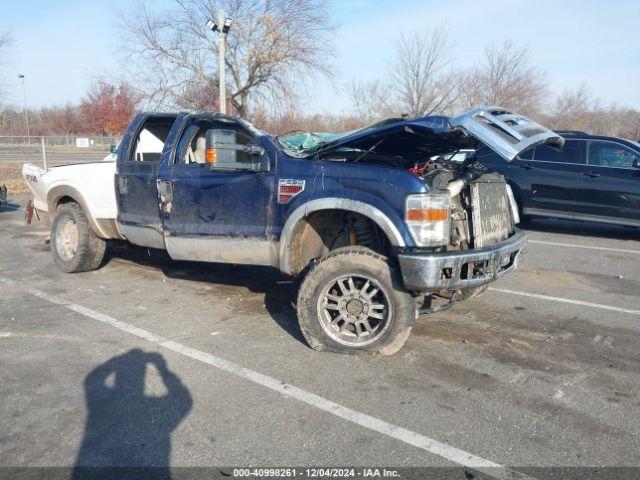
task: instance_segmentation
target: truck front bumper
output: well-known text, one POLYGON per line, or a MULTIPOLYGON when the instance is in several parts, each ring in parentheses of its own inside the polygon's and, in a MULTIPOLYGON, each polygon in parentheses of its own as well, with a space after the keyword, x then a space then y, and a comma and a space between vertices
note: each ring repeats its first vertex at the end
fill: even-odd
POLYGON ((444 290, 455 290, 481 286, 494 281, 516 268, 519 255, 526 243, 526 237, 522 231, 516 229, 514 234, 504 242, 482 249, 437 253, 408 253, 397 255, 405 287, 410 290, 417 291, 434 292, 444 290))

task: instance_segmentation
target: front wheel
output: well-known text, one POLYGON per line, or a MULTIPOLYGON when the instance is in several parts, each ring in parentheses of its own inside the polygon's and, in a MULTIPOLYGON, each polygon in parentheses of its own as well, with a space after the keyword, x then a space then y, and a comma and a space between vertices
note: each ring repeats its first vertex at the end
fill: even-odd
POLYGON ((364 247, 343 247, 335 250, 317 263, 307 275, 302 284, 298 295, 297 310, 301 331, 311 347, 317 350, 328 350, 341 353, 378 353, 386 356, 395 353, 404 345, 414 323, 416 314, 414 298, 404 287, 397 269, 384 257, 364 247))
POLYGON ((84 213, 79 205, 75 203, 66 203, 59 207, 51 228, 51 250, 57 267, 67 273, 87 271, 97 269, 104 257, 106 246, 106 242, 93 232, 84 213))

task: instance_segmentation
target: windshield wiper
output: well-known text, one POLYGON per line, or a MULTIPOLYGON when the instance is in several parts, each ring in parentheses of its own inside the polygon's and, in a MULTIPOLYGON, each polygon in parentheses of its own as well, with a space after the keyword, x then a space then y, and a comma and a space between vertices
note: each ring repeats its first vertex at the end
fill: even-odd
POLYGON ((385 137, 384 137, 374 144, 366 151, 356 158, 353 163, 357 163, 359 161, 374 150, 376 148, 385 140, 385 137))

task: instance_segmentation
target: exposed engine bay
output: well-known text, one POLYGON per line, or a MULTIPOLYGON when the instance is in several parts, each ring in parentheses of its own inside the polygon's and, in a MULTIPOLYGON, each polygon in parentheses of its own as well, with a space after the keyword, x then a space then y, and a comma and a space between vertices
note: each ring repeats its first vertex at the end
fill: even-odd
POLYGON ((402 170, 406 170, 419 177, 427 186, 432 193, 448 193, 450 197, 450 241, 445 250, 465 250, 493 245, 506 239, 513 231, 513 227, 517 220, 509 198, 510 192, 502 175, 488 173, 475 154, 484 145, 478 139, 455 129, 441 129, 434 123, 422 125, 399 125, 376 134, 366 135, 366 127, 360 135, 351 135, 352 139, 340 143, 340 138, 324 137, 308 133, 298 136, 294 144, 306 145, 300 152, 304 151, 308 158, 335 162, 390 166, 402 170))
MULTIPOLYGON (((420 178, 433 193, 448 192, 451 200, 450 225, 450 243, 443 250, 452 251, 486 247, 504 241, 513 231, 513 227, 517 222, 509 196, 507 184, 501 175, 488 172, 479 159, 471 154, 462 162, 447 161, 456 151, 447 155, 427 156, 427 160, 414 162, 412 166, 408 166, 407 159, 396 157, 397 167, 406 170, 420 178)), ((344 228, 334 234, 335 238, 331 243, 331 248, 355 244, 367 246, 377 251, 385 251, 384 238, 371 222, 359 216, 348 216, 343 221, 344 228)), ((366 155, 366 163, 383 162, 387 165, 394 160, 387 155, 382 155, 371 152, 366 155)), ((324 158, 335 161, 354 161, 354 158, 347 159, 355 152, 337 152, 324 158)))
POLYGON ((456 155, 459 150, 433 156, 434 150, 421 152, 425 160, 415 160, 411 164, 406 157, 381 154, 371 149, 363 152, 351 151, 337 151, 324 157, 325 160, 348 162, 361 162, 371 164, 391 164, 400 169, 405 169, 417 176, 434 192, 448 192, 451 199, 450 232, 450 243, 447 250, 466 250, 494 244, 506 239, 517 222, 509 200, 507 185, 503 177, 495 173, 488 173, 478 158, 473 155, 474 150, 464 150, 471 153, 463 162, 457 162, 448 160, 456 155), (491 227, 482 232, 482 219, 488 217, 487 223, 491 223, 491 227), (474 220, 474 207, 477 212, 474 220), (509 220, 500 221, 499 217, 509 220), (486 238, 481 239, 481 232, 486 238), (497 210, 492 214, 491 209, 497 210))
MULTIPOLYGON (((519 221, 515 199, 503 176, 490 172, 483 166, 477 153, 485 144, 476 137, 456 128, 451 128, 448 120, 441 125, 429 119, 411 124, 390 122, 387 127, 376 125, 343 135, 314 134, 306 132, 278 140, 287 153, 295 157, 349 164, 377 165, 406 171, 419 178, 425 185, 428 193, 417 193, 408 196, 405 211, 405 222, 418 224, 426 218, 434 225, 438 222, 444 223, 437 233, 445 242, 434 241, 431 245, 422 240, 413 251, 448 253, 481 250, 506 241, 515 231, 514 225, 519 221), (409 211, 417 211, 416 219, 409 218, 409 211), (426 207, 420 198, 431 197, 426 207), (433 212, 434 217, 421 217, 426 212, 433 212)), ((388 256, 392 252, 386 237, 372 221, 362 215, 345 212, 340 219, 321 213, 311 220, 318 238, 325 238, 323 243, 317 242, 319 254, 344 246, 361 245, 388 256)), ((498 267, 483 259, 441 269, 441 280, 444 284, 455 277, 466 279, 482 278, 496 268, 505 268, 514 261, 514 257, 499 258, 498 267)), ((485 287, 458 290, 447 288, 432 291, 424 296, 421 313, 431 313, 449 308, 460 298, 468 298, 475 295, 485 287)))
POLYGON ((475 157, 471 156, 461 163, 456 163, 443 160, 439 157, 430 159, 422 164, 417 164, 408 170, 420 178, 433 190, 449 192, 451 200, 450 229, 450 242, 448 250, 467 250, 478 246, 474 240, 473 210, 474 206, 473 202, 471 185, 481 179, 485 182, 495 182, 506 185, 502 176, 494 174, 487 174, 487 170, 475 157))

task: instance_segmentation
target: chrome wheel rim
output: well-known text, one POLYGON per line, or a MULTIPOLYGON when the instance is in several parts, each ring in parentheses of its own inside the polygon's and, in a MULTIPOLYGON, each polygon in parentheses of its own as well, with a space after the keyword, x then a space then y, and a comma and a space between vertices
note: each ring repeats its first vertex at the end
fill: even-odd
POLYGON ((391 322, 391 313, 389 296, 383 287, 372 278, 362 275, 344 275, 327 283, 323 289, 318 301, 318 316, 322 327, 326 334, 334 340, 344 345, 357 346, 363 346, 374 342, 386 332, 391 322))
POLYGON ((59 223, 56 235, 56 248, 58 256, 64 261, 71 261, 75 256, 78 248, 79 234, 77 224, 72 218, 65 218, 59 223))

